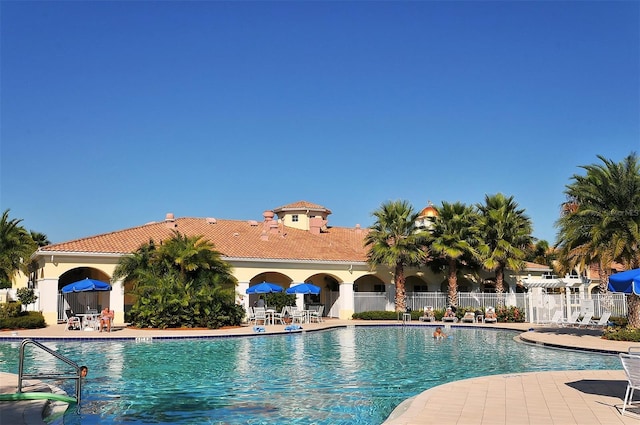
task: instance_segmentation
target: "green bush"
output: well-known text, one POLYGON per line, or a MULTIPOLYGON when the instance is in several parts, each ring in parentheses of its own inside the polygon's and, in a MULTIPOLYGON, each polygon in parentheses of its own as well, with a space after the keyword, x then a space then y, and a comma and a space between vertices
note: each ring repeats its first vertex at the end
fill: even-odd
POLYGON ((16 293, 17 297, 21 304, 26 305, 28 305, 33 303, 39 298, 35 294, 33 289, 29 288, 19 288, 16 293))
POLYGON ((265 294, 265 302, 268 307, 277 311, 282 311, 283 306, 292 306, 296 305, 296 294, 287 294, 284 292, 279 293, 273 293, 265 294))
POLYGON ((21 312, 22 308, 22 304, 19 302, 8 302, 0 304, 0 319, 10 318, 14 318, 19 316, 21 312))
POLYGON ((631 328, 625 327, 613 327, 604 330, 602 337, 604 339, 618 341, 623 341, 640 342, 640 329, 631 328))
POLYGON ((512 306, 510 307, 502 306, 495 308, 498 322, 521 323, 525 321, 525 316, 523 312, 521 312, 519 308, 512 306))
POLYGON ((45 320, 41 312, 22 312, 19 316, 9 317, 0 317, 0 329, 31 329, 44 328, 46 327, 45 320))

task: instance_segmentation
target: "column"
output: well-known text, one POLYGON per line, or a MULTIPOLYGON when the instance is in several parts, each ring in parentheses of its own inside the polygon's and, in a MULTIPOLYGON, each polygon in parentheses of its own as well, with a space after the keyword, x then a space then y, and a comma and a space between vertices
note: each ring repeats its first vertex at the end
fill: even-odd
POLYGON ((339 307, 339 318, 345 320, 351 320, 354 312, 354 299, 353 282, 342 282, 339 286, 339 297, 338 301, 339 307))

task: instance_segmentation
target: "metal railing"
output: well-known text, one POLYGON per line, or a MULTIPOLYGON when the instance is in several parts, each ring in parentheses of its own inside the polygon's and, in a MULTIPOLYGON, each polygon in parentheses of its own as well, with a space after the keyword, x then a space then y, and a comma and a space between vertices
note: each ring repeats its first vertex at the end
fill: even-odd
POLYGON ((75 380, 75 397, 77 402, 79 403, 81 399, 81 388, 82 384, 81 375, 81 367, 71 360, 38 342, 31 339, 24 339, 21 344, 20 348, 19 361, 18 393, 22 393, 23 380, 28 379, 53 379, 57 380, 64 379, 71 379, 75 380), (32 344, 74 368, 75 373, 36 373, 30 374, 24 373, 24 360, 25 348, 28 344, 32 344))

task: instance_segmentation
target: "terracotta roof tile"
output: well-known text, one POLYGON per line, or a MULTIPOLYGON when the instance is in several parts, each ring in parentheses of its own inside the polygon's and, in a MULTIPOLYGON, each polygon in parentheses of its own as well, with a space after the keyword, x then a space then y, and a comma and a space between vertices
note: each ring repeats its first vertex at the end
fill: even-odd
POLYGON ((302 200, 296 202, 281 206, 272 210, 276 213, 280 211, 295 210, 317 210, 325 212, 331 215, 331 211, 325 207, 317 204, 312 203, 307 201, 302 200))
POLYGON ((329 227, 326 233, 314 234, 307 231, 280 226, 278 233, 266 233, 266 241, 263 237, 264 228, 262 222, 217 219, 214 225, 207 218, 178 218, 173 221, 150 223, 140 226, 51 245, 41 248, 40 252, 116 253, 121 254, 134 252, 142 245, 152 239, 157 242, 171 238, 173 230, 191 236, 200 235, 212 242, 215 248, 225 256, 235 258, 301 260, 345 261, 366 261, 366 250, 363 241, 368 229, 329 227))

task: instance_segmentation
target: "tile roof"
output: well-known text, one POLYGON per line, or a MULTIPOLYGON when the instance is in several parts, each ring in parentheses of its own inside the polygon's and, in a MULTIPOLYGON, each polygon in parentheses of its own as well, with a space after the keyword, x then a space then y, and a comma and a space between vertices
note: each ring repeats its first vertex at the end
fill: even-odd
POLYGON ((302 200, 296 202, 281 206, 272 210, 276 213, 281 211, 298 210, 310 210, 326 212, 327 214, 331 214, 331 211, 325 207, 317 204, 302 200))
POLYGON ((189 236, 200 235, 212 242, 216 250, 231 258, 334 261, 366 261, 366 250, 363 241, 368 229, 329 227, 327 233, 313 234, 308 231, 279 226, 277 233, 265 232, 263 223, 252 220, 227 220, 219 219, 213 220, 205 218, 177 218, 173 220, 145 224, 140 226, 51 245, 41 248, 38 253, 57 252, 82 253, 106 253, 123 254, 133 252, 152 239, 157 242, 171 238, 174 230, 189 236))

